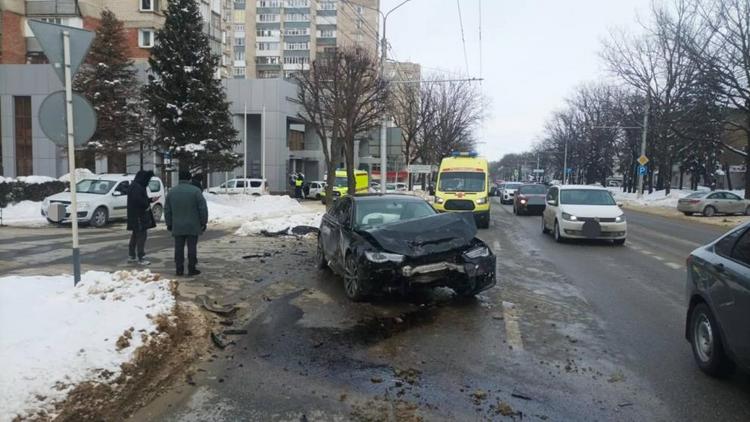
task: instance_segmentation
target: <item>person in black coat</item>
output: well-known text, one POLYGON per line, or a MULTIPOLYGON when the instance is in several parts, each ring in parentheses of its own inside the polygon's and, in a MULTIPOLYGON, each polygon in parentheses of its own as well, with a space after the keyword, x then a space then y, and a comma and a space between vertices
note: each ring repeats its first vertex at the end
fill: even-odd
POLYGON ((198 173, 197 173, 192 176, 190 183, 198 188, 202 191, 204 190, 203 187, 203 183, 202 185, 203 178, 202 174, 198 173))
POLYGON ((147 171, 141 170, 136 173, 135 177, 128 190, 127 205, 127 229, 132 232, 129 244, 129 263, 138 263, 142 265, 148 265, 151 263, 145 259, 145 244, 147 237, 147 230, 156 226, 150 206, 152 202, 147 193, 147 188, 150 180, 153 176, 153 171, 147 171))

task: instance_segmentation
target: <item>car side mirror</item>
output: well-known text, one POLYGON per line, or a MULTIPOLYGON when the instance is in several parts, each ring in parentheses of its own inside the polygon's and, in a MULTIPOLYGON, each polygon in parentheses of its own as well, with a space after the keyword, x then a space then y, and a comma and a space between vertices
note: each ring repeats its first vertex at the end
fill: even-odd
POLYGON ((112 194, 112 196, 119 197, 117 196, 122 196, 123 194, 123 192, 115 190, 112 194))
POLYGON ((548 200, 547 199, 547 204, 551 206, 556 206, 557 204, 555 200, 550 200, 552 199, 548 200))
POLYGON ((618 207, 622 208, 624 204, 622 202, 618 202, 617 205, 618 207))

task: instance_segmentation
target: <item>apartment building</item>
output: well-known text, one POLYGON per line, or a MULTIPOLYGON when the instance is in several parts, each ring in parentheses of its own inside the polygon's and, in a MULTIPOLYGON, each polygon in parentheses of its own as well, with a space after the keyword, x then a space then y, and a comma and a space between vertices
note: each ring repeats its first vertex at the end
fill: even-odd
POLYGON ((377 54, 379 23, 378 14, 379 0, 233 0, 230 37, 233 52, 232 63, 234 78, 262 79, 273 78, 288 78, 293 72, 309 69, 310 63, 319 55, 345 45, 359 45, 377 54))
MULTIPOLYGON (((46 61, 40 46, 26 22, 28 18, 93 30, 97 28, 101 11, 107 9, 112 10, 125 25, 128 53, 137 65, 145 66, 155 41, 155 31, 163 25, 167 0, 0 0, 0 64, 13 64, 42 63, 46 61)), ((197 0, 204 22, 204 30, 209 37, 212 51, 221 57, 223 66, 218 76, 226 77, 231 74, 230 57, 231 50, 225 42, 228 19, 224 13, 233 0, 197 0)))

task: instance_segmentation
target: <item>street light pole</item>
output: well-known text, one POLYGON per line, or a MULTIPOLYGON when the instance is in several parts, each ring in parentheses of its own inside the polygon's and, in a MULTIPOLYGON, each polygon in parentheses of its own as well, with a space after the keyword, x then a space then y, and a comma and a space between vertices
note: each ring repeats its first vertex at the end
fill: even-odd
MULTIPOLYGON (((645 113, 644 111, 641 145, 641 156, 645 156, 646 148, 647 137, 648 123, 648 117, 650 110, 650 102, 648 94, 646 97, 645 113)), ((638 185, 637 198, 641 198, 643 194, 643 183, 644 179, 643 175, 639 170, 638 181, 638 185)))
POLYGON ((567 164, 567 159, 568 139, 566 135, 566 137, 564 147, 564 153, 563 184, 566 185, 567 183, 567 177, 568 173, 567 164))

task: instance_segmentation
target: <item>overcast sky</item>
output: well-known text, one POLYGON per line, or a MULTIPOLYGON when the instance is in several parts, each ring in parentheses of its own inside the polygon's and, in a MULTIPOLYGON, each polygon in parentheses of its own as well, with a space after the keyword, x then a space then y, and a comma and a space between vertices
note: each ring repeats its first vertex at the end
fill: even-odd
MULTIPOLYGON (((601 39, 614 27, 637 29, 636 15, 646 16, 650 0, 481 0, 482 14, 482 91, 490 98, 491 106, 479 137, 486 142, 479 147, 481 153, 493 161, 506 153, 526 151, 541 135, 544 122, 551 113, 562 106, 565 97, 579 83, 609 76, 598 56, 601 39)), ((390 59, 419 62, 423 67, 423 74, 436 69, 466 76, 466 72, 456 0, 412 0, 388 17, 387 36, 391 45, 390 59)), ((468 60, 468 74, 473 77, 480 77, 479 30, 479 0, 460 0, 468 60)), ((381 10, 388 11, 403 0, 381 0, 381 10)))

